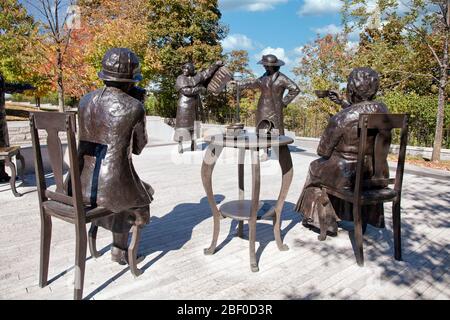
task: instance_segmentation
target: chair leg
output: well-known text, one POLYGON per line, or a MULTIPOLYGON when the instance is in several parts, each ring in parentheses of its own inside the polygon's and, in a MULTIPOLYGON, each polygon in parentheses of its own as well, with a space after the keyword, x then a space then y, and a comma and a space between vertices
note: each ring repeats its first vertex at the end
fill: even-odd
POLYGON ((363 222, 362 225, 362 230, 363 236, 366 232, 368 223, 367 222, 363 222))
POLYGON ((141 230, 141 226, 134 225, 131 229, 132 235, 132 237, 130 245, 128 249, 128 260, 131 272, 135 277, 137 277, 143 273, 143 271, 137 267, 137 255, 139 244, 141 230))
POLYGON ((87 248, 87 237, 85 224, 81 226, 76 226, 76 247, 75 268, 75 272, 74 295, 74 300, 81 300, 83 296, 84 279, 85 271, 86 258, 87 248))
POLYGON ((363 244, 362 224, 361 217, 361 206, 356 204, 354 204, 353 208, 354 230, 355 241, 356 249, 356 256, 357 264, 360 266, 364 266, 363 244))
POLYGON ((183 152, 183 140, 181 137, 178 143, 178 153, 182 154, 183 152))
POLYGON ((97 251, 96 244, 96 240, 97 236, 98 226, 93 223, 91 223, 91 226, 89 230, 89 246, 90 252, 92 257, 97 258, 101 256, 101 254, 97 251))
POLYGON ((16 155, 16 159, 18 159, 21 163, 21 170, 19 176, 20 174, 20 178, 22 181, 22 183, 24 183, 25 171, 25 160, 23 156, 22 156, 20 152, 16 155))
POLYGON ((395 259, 401 261, 402 259, 401 238, 401 228, 400 207, 400 201, 395 201, 394 200, 392 209, 393 217, 393 221, 394 241, 395 259))
POLYGON ((243 221, 239 221, 238 224, 238 228, 237 235, 239 238, 243 238, 244 237, 243 230, 244 226, 244 222, 243 221))
POLYGON ((326 207, 329 203, 329 199, 327 194, 325 190, 322 190, 319 203, 317 204, 318 208, 318 214, 320 229, 320 235, 318 236, 318 240, 321 241, 325 241, 327 237, 328 225, 327 221, 328 219, 326 209, 326 207))
POLYGON ((5 165, 6 165, 10 168, 11 172, 10 186, 15 197, 20 197, 23 195, 19 193, 18 193, 15 185, 17 177, 17 174, 16 167, 10 158, 6 158, 5 161, 5 165))
POLYGON ((47 285, 50 250, 51 241, 52 225, 51 216, 44 215, 41 219, 41 227, 40 250, 40 263, 39 282, 39 286, 42 288, 47 285))

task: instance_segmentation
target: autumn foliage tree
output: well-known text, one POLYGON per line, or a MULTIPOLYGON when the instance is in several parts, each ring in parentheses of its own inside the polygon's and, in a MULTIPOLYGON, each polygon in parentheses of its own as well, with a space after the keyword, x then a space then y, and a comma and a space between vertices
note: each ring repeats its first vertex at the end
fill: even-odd
POLYGON ((220 23, 221 14, 218 8, 218 0, 148 0, 147 29, 149 45, 144 59, 150 79, 155 83, 158 89, 156 93, 160 104, 158 109, 163 116, 174 117, 176 113, 176 104, 177 94, 174 88, 175 79, 181 72, 181 66, 187 62, 192 62, 198 70, 209 67, 213 62, 222 58, 222 48, 219 41, 225 37, 226 29, 220 23))
MULTIPOLYGON (((96 82, 96 74, 101 68, 101 62, 103 57, 107 50, 113 47, 127 47, 137 54, 143 62, 148 46, 148 42, 146 18, 148 8, 147 1, 143 0, 115 1, 116 0, 79 0, 78 3, 81 13, 81 22, 82 28, 80 31, 85 41, 85 53, 86 63, 92 66, 90 73, 90 81, 96 82)), ((145 63, 141 63, 146 80, 148 78, 145 63)))
POLYGON ((27 5, 34 9, 39 17, 40 44, 37 56, 46 58, 45 64, 50 67, 46 69, 46 76, 52 78, 52 82, 55 86, 58 96, 58 107, 61 112, 65 110, 64 100, 65 88, 65 81, 64 77, 66 69, 64 64, 67 60, 67 55, 71 50, 70 46, 71 42, 73 28, 74 26, 69 23, 70 19, 74 18, 73 13, 70 9, 76 1, 72 0, 34 0, 32 1, 26 1, 27 5))
POLYGON ((406 8, 403 12, 399 12, 399 1, 377 1, 376 9, 380 20, 378 27, 369 21, 374 18, 373 11, 368 10, 367 0, 345 0, 344 21, 352 21, 355 27, 363 27, 364 31, 362 35, 357 60, 360 64, 364 62, 368 65, 372 65, 382 73, 385 84, 388 80, 391 88, 396 87, 404 92, 417 91, 423 94, 433 93, 433 87, 437 87, 438 98, 432 160, 437 162, 440 158, 443 136, 443 128, 445 115, 446 95, 448 88, 450 17, 450 0, 411 0, 403 2, 406 8))
POLYGON ((26 63, 32 50, 32 44, 30 39, 35 39, 37 34, 37 26, 32 16, 30 16, 24 6, 15 0, 0 0, 0 71, 7 80, 12 81, 21 81, 28 80, 26 63))
POLYGON ((303 96, 302 101, 307 103, 308 107, 313 107, 326 113, 332 114, 338 111, 337 106, 326 99, 317 100, 314 95, 314 90, 334 89, 338 90, 340 84, 345 82, 350 70, 349 62, 353 54, 352 49, 348 48, 346 39, 341 35, 327 35, 323 37, 319 37, 312 43, 305 45, 302 49, 302 55, 298 64, 293 71, 299 80, 299 87, 303 96))

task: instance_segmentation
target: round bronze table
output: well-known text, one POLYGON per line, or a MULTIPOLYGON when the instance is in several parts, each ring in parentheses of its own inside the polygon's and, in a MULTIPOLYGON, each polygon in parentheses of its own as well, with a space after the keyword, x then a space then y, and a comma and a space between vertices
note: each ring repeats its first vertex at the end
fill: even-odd
POLYGON ((270 148, 276 155, 279 161, 282 172, 282 178, 281 189, 276 203, 264 216, 273 218, 273 222, 274 236, 279 250, 284 251, 288 250, 288 246, 283 243, 280 232, 281 222, 281 213, 293 176, 293 170, 292 161, 288 145, 294 142, 293 139, 285 136, 267 137, 258 137, 254 134, 245 134, 237 137, 220 135, 213 136, 206 139, 209 145, 204 157, 201 171, 203 184, 213 215, 214 228, 212 241, 210 247, 204 250, 205 255, 211 255, 215 253, 220 227, 220 218, 227 217, 239 221, 238 236, 242 237, 243 223, 247 219, 249 226, 250 265, 253 272, 259 271, 258 265, 256 260, 255 247, 257 213, 263 204, 259 201, 260 189, 260 167, 259 150, 270 148), (238 170, 239 200, 224 203, 219 209, 215 201, 212 186, 212 175, 215 164, 219 157, 224 147, 236 148, 239 149, 238 161, 238 170), (252 162, 252 196, 251 200, 244 200, 244 163, 246 150, 250 150, 252 162))

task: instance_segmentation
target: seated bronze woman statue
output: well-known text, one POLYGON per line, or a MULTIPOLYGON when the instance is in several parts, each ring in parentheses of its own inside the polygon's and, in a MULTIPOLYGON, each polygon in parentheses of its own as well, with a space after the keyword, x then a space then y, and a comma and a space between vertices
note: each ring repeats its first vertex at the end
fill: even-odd
MULTIPOLYGON (((332 235, 337 234, 337 222, 344 220, 352 220, 352 205, 330 195, 322 190, 322 186, 326 186, 339 189, 353 189, 358 146, 358 125, 359 115, 363 113, 389 113, 387 106, 380 102, 374 101, 375 96, 379 87, 379 74, 370 68, 355 68, 348 77, 347 90, 347 101, 341 98, 338 93, 331 91, 328 96, 331 100, 340 104, 344 108, 339 112, 331 117, 325 130, 321 137, 317 151, 320 158, 311 163, 306 181, 296 206, 295 211, 303 214, 303 225, 313 229, 320 229, 319 214, 327 221, 327 232, 332 235)), ((364 206, 362 215, 364 227, 368 223, 376 227, 384 227, 384 214, 382 205, 364 206)), ((364 169, 369 176, 373 169, 371 160, 364 164, 364 169)), ((388 175, 387 160, 385 173, 388 175)), ((325 240, 322 236, 319 240, 325 240)), ((373 140, 368 143, 374 144, 373 140)))

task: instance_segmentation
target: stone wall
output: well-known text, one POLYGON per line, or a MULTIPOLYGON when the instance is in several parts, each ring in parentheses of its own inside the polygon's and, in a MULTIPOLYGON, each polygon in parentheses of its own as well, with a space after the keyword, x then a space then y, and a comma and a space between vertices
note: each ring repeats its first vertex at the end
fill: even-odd
MULTIPOLYGON (((431 159, 432 149, 433 148, 425 147, 407 146, 407 152, 406 150, 407 155, 416 156, 421 156, 426 159, 431 159)), ((297 144, 300 148, 303 147, 310 150, 315 152, 319 143, 319 138, 300 137, 296 137, 297 144)), ((441 160, 450 161, 450 149, 441 149, 441 160)), ((399 147, 398 145, 392 145, 390 151, 395 154, 398 153, 399 147)))
MULTIPOLYGON (((147 117, 147 130, 149 137, 149 146, 174 143, 172 139, 173 137, 173 128, 166 124, 163 118, 157 117, 147 117)), ((28 121, 9 121, 8 126, 10 142, 11 145, 18 145, 24 148, 31 147, 31 136, 28 121)), ((314 151, 316 150, 319 140, 318 138, 295 137, 294 132, 287 131, 286 134, 296 139, 299 146, 314 151)), ((201 124, 200 133, 200 140, 206 136, 225 132, 225 126, 216 124, 201 124)), ((432 148, 407 146, 407 154, 411 155, 420 156, 427 158, 431 157, 432 148)), ((450 160, 450 149, 442 149, 441 154, 441 160, 450 160)), ((42 145, 46 144, 46 133, 43 131, 39 133, 42 145)), ((394 146, 391 147, 393 153, 398 152, 398 146, 394 146)), ((61 134, 61 139, 63 143, 66 141, 64 134, 61 134)), ((245 127, 250 132, 254 131, 254 128, 250 127, 245 127)))

